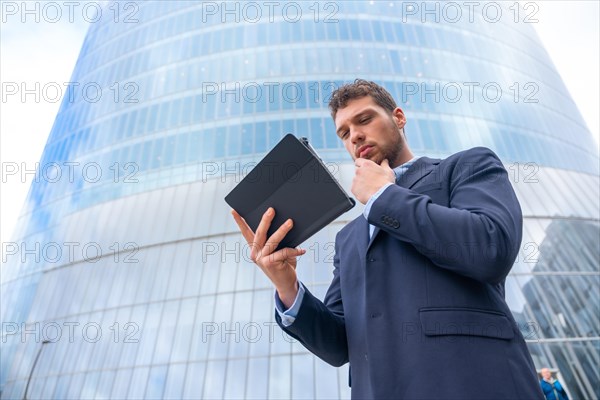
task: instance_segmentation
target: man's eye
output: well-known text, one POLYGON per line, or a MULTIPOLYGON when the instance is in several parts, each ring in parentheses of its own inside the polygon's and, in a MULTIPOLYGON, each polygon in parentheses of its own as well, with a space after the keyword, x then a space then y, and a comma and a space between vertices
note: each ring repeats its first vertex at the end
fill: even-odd
POLYGON ((359 121, 363 124, 367 123, 372 119, 369 117, 367 118, 365 118, 359 121))

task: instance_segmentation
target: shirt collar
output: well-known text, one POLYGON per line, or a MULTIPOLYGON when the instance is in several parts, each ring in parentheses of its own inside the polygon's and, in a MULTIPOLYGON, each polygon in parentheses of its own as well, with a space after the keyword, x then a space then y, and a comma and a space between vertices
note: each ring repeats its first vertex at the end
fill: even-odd
POLYGON ((397 181, 403 173, 417 160, 422 157, 420 156, 416 156, 414 157, 408 161, 394 168, 393 170, 397 181))

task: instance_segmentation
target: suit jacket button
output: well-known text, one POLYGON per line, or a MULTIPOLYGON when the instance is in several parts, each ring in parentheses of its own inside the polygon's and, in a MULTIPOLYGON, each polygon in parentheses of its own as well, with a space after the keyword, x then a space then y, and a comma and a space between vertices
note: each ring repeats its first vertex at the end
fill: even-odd
POLYGON ((398 221, 394 219, 392 223, 392 227, 395 229, 399 228, 400 225, 398 221))

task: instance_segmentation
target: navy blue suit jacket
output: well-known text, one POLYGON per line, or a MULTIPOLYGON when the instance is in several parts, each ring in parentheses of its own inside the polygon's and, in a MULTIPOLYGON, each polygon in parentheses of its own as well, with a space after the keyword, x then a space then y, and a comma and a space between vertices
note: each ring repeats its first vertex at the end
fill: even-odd
POLYGON ((285 331, 326 362, 338 367, 349 361, 352 398, 403 399, 543 399, 533 363, 523 338, 504 299, 504 281, 517 255, 522 237, 522 216, 520 207, 503 166, 495 154, 487 148, 475 148, 454 155, 444 160, 421 157, 404 173, 397 184, 388 187, 373 204, 368 221, 361 215, 337 233, 333 280, 322 303, 307 290, 294 323, 285 328, 276 312, 276 320, 285 331), (369 240, 368 222, 377 227, 369 240))

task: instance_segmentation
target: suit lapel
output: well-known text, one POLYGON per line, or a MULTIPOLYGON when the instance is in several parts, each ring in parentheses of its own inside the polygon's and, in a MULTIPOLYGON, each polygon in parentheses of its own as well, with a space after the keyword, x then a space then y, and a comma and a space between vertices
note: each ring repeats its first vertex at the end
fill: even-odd
POLYGON ((433 159, 426 157, 421 157, 403 174, 396 183, 400 186, 410 189, 418 182, 426 176, 430 174, 433 170, 440 162, 441 160, 437 159, 433 159))
POLYGON ((357 237, 357 246, 359 254, 361 261, 366 260, 366 253, 369 243, 369 225, 367 220, 362 215, 357 218, 356 224, 357 222, 357 227, 356 231, 357 237))
MULTIPOLYGON (((380 230, 380 228, 376 226, 375 225, 373 234, 368 241, 368 244, 366 248, 366 251, 368 251, 371 245, 377 236, 380 230)), ((368 229, 368 221, 367 224, 367 239, 369 234, 368 229)))
MULTIPOLYGON (((404 172, 396 182, 397 185, 410 189, 418 182, 426 176, 430 174, 439 163, 441 159, 433 159, 426 157, 421 157, 404 172)), ((381 229, 379 227, 375 226, 373 234, 365 247, 359 246, 359 249, 361 249, 361 257, 366 257, 366 253, 374 241, 381 229), (364 248, 364 253, 362 250, 364 248)), ((362 219, 366 228, 363 229, 359 229, 359 236, 363 236, 368 239, 369 235, 369 225, 364 216, 362 219), (365 229, 367 233, 365 237, 363 234, 365 229)))

